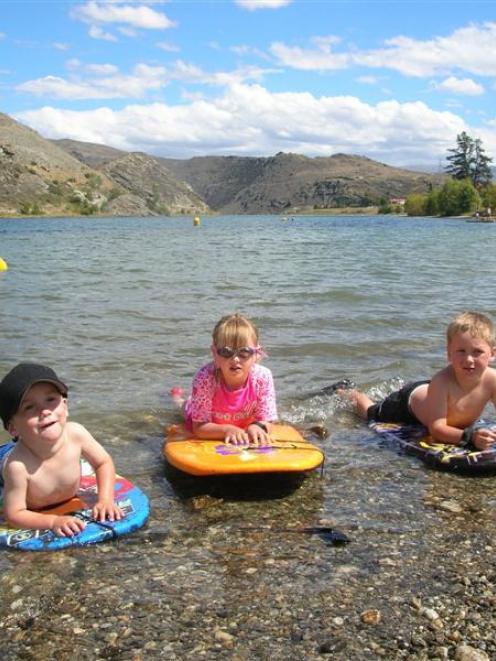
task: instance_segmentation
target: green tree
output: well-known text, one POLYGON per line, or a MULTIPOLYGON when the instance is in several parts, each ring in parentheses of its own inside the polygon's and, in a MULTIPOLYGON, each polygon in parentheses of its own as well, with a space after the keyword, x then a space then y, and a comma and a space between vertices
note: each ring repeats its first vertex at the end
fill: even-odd
POLYGON ((470 180, 459 180, 453 179, 446 182, 441 188, 438 193, 438 213, 444 216, 453 216, 465 214, 474 211, 478 206, 479 200, 479 196, 474 186, 470 180))
POLYGON ((472 139, 465 131, 457 135, 457 147, 453 149, 449 149, 450 154, 447 158, 448 164, 444 170, 455 179, 460 180, 468 179, 472 182, 474 186, 479 187, 486 185, 491 181, 492 173, 489 165, 493 160, 486 155, 480 139, 472 139))
POLYGON ((482 207, 485 209, 489 208, 493 210, 496 209, 496 184, 490 184, 486 186, 482 194, 482 207))
POLYGON ((492 159, 486 155, 479 138, 474 141, 474 164, 472 180, 475 187, 479 189, 490 184, 492 177, 492 172, 490 166, 492 159))
POLYGON ((418 193, 413 193, 406 198, 405 205, 405 211, 408 216, 422 216, 426 214, 426 197, 428 196, 418 193))
POLYGON ((432 216, 439 215, 439 189, 431 189, 428 194, 425 201, 425 215, 432 216))

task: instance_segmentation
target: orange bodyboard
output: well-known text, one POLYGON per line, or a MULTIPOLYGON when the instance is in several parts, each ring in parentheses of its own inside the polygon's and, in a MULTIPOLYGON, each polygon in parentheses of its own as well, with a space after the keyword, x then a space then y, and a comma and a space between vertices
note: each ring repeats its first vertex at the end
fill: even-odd
POLYGON ((319 448, 308 441, 291 425, 274 424, 271 431, 272 445, 262 446, 239 446, 226 444, 220 440, 209 440, 193 438, 183 425, 169 428, 163 447, 163 455, 171 465, 191 475, 202 476, 265 473, 294 473, 312 470, 324 462, 324 452, 319 448))

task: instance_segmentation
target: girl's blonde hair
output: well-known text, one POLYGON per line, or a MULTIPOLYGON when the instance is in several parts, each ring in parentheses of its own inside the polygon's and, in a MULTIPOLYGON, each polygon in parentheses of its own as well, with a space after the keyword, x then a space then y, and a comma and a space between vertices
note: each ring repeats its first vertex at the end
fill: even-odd
POLYGON ((258 330, 254 323, 242 315, 237 313, 222 317, 216 325, 212 334, 214 346, 218 348, 227 346, 234 349, 249 346, 255 341, 256 346, 259 342, 259 335, 258 330))
POLYGON ((476 337, 482 339, 492 347, 495 345, 494 328, 492 321, 484 314, 472 311, 465 311, 457 316, 449 325, 447 329, 447 341, 450 342, 457 333, 469 332, 472 337, 476 337))

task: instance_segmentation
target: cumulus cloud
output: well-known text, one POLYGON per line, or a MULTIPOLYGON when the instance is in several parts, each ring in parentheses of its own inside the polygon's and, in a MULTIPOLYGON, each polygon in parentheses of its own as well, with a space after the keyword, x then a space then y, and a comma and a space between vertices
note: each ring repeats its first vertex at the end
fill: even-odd
MULTIPOLYGON (((147 91, 159 89, 167 84, 170 78, 167 74, 167 70, 163 67, 152 67, 145 64, 138 64, 133 69, 131 74, 122 74, 112 65, 89 65, 83 68, 95 75, 87 80, 74 76, 70 80, 54 76, 48 76, 23 83, 16 88, 18 91, 30 93, 39 96, 51 96, 58 99, 84 100, 95 99, 140 98, 144 96, 147 91)), ((77 67, 75 62, 71 60, 71 69, 75 71, 77 67)))
POLYGON ((91 0, 73 8, 71 15, 76 19, 89 24, 125 24, 140 29, 165 29, 173 27, 177 24, 165 15, 149 7, 144 3, 137 5, 128 4, 120 2, 100 2, 96 0, 91 0))
POLYGON ((92 25, 89 30, 89 36, 94 39, 112 42, 116 42, 117 38, 112 34, 103 30, 103 29, 98 26, 92 25))
POLYGON ((363 84, 368 85, 375 85, 379 84, 380 80, 378 77, 370 75, 366 75, 368 76, 360 76, 356 78, 356 81, 363 84))
POLYGON ((260 9, 278 9, 287 6, 291 4, 292 0, 235 0, 235 4, 236 4, 242 8, 252 11, 260 9))
POLYGON ((111 75, 118 74, 119 70, 118 67, 112 64, 89 64, 84 66, 84 69, 91 73, 102 76, 104 75, 106 76, 111 75))
POLYGON ((333 47, 340 43, 340 38, 333 36, 315 37, 311 40, 313 44, 313 48, 306 49, 296 46, 289 46, 281 42, 274 42, 270 47, 270 51, 275 58, 282 64, 289 67, 302 70, 321 70, 321 71, 342 69, 350 66, 353 62, 351 54, 345 52, 337 53, 333 51, 333 47))
POLYGON ((374 66, 388 66, 405 74, 420 77, 437 74, 456 69, 463 70, 475 75, 481 75, 492 76, 496 74, 496 23, 490 22, 481 25, 471 25, 455 30, 452 34, 445 37, 437 37, 431 40, 422 41, 400 36, 386 42, 386 49, 371 52, 367 54, 364 61, 374 66))
POLYGON ((158 48, 166 52, 177 52, 180 50, 179 47, 169 42, 159 42, 156 44, 157 48, 158 48))
POLYGON ((438 83, 433 84, 433 88, 439 90, 462 95, 477 96, 484 93, 484 87, 469 78, 461 79, 451 76, 438 83))
POLYGON ((45 97, 51 96, 56 99, 83 100, 130 98, 143 98, 148 91, 164 88, 172 81, 180 81, 184 83, 222 87, 252 81, 259 81, 265 76, 278 70, 246 66, 227 72, 206 72, 195 65, 179 60, 170 66, 151 66, 141 63, 136 65, 129 74, 121 73, 115 65, 107 64, 93 64, 83 65, 77 58, 66 61, 66 67, 70 73, 70 79, 54 76, 48 76, 24 82, 16 87, 17 91, 45 97))
POLYGON ((338 53, 334 47, 339 43, 334 36, 319 40, 314 39, 314 47, 305 49, 297 46, 289 46, 280 42, 272 43, 270 50, 280 63, 296 69, 309 70, 331 70, 357 65, 375 68, 393 69, 405 75, 419 77, 442 75, 455 70, 463 70, 475 75, 496 76, 496 22, 488 22, 480 25, 473 24, 456 30, 450 35, 422 41, 403 36, 398 36, 386 41, 383 48, 368 51, 342 48, 338 53))
MULTIPOLYGON (((17 119, 50 138, 69 138, 106 144, 129 151, 140 150, 157 155, 186 158, 198 155, 219 154, 270 155, 281 151, 324 156, 339 152, 362 154, 381 161, 403 165, 415 162, 434 162, 444 156, 458 133, 464 130, 471 132, 460 117, 450 112, 437 112, 421 102, 402 104, 396 101, 387 101, 372 105, 352 96, 334 97, 317 97, 309 93, 272 93, 262 86, 237 84, 230 87, 223 96, 213 100, 197 99, 177 105, 158 103, 147 105, 130 105, 120 110, 101 108, 90 111, 72 111, 50 107, 16 114, 17 119)), ((488 129, 494 145, 496 133, 488 129)))

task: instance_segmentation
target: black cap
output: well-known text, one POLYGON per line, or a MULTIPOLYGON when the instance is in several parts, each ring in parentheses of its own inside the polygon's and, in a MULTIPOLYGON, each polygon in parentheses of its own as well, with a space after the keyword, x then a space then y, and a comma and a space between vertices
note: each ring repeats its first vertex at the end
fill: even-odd
POLYGON ((9 372, 0 383, 0 416, 6 429, 11 419, 17 411, 25 394, 30 387, 39 382, 48 382, 53 384, 65 398, 67 395, 68 388, 57 376, 55 372, 50 368, 36 363, 20 363, 9 372))

